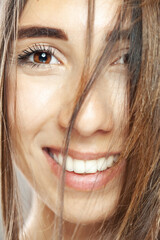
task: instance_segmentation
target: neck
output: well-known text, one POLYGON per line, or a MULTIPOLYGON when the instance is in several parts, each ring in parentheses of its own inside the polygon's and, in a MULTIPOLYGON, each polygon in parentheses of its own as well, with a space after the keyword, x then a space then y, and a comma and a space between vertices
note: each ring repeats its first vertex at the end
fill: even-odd
MULTIPOLYGON (((37 239, 42 240, 46 239, 49 240, 56 239, 55 235, 54 234, 55 219, 55 215, 51 209, 45 205, 45 203, 35 194, 34 194, 31 211, 27 220, 20 238, 22 240, 35 240, 37 239)), ((64 229, 64 240, 72 240, 74 239, 79 240, 86 239, 90 239, 94 240, 99 239, 96 235, 95 237, 95 232, 98 232, 99 224, 83 225, 79 225, 71 223, 65 221, 63 229, 64 229)))

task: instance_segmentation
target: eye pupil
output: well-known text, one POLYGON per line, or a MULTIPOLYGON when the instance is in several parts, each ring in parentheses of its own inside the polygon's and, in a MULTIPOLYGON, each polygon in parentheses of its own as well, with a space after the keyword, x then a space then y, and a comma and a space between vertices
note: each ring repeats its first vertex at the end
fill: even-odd
POLYGON ((124 55, 124 62, 125 64, 129 62, 129 54, 128 53, 124 55))
POLYGON ((43 62, 47 60, 47 58, 46 53, 42 53, 39 58, 39 60, 43 62))
POLYGON ((51 59, 51 55, 45 52, 38 52, 40 53, 35 53, 34 56, 34 61, 37 63, 43 63, 47 64, 50 63, 51 59))

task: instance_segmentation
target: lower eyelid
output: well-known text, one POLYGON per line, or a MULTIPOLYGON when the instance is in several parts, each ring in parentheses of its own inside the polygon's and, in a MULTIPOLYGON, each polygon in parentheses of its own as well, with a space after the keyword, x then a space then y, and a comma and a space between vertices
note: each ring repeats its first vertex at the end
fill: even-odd
POLYGON ((118 64, 125 65, 128 63, 129 54, 127 53, 120 56, 120 57, 114 60, 111 64, 111 66, 118 65, 118 64))
POLYGON ((36 81, 39 80, 48 81, 56 79, 62 79, 65 73, 65 69, 62 67, 53 66, 49 65, 41 65, 30 63, 27 64, 29 65, 19 65, 17 69, 17 73, 19 74, 23 74, 27 77, 32 81, 35 79, 36 81), (50 78, 45 78, 48 77, 50 78), (38 80, 37 78, 38 76, 38 80), (52 77, 49 77, 50 76, 52 77))
POLYGON ((24 67, 24 66, 27 67, 27 66, 33 68, 35 67, 40 68, 40 67, 44 69, 48 69, 56 67, 62 65, 60 61, 55 57, 56 61, 54 63, 54 55, 52 59, 51 57, 51 62, 46 64, 45 63, 41 63, 35 62, 33 58, 33 54, 29 55, 31 56, 26 56, 26 57, 24 56, 20 58, 18 58, 18 62, 17 60, 18 65, 24 67))
MULTIPOLYGON (((55 64, 52 60, 52 63, 50 63, 54 65, 58 64, 56 65, 62 64, 60 65, 66 64, 67 61, 64 55, 56 48, 49 45, 41 44, 35 44, 30 47, 26 48, 26 50, 23 50, 18 56, 18 64, 23 65, 30 63, 31 62, 27 59, 31 58, 31 55, 37 52, 41 52, 43 51, 53 56, 52 59, 53 60, 53 58, 57 59, 57 63, 55 60, 55 64)), ((33 58, 32 57, 31 61, 34 62, 33 58)), ((44 65, 43 63, 40 64, 44 65)))
POLYGON ((42 64, 51 65, 59 65, 60 63, 60 61, 54 56, 50 54, 51 56, 51 61, 48 63, 47 64, 42 62, 43 63, 38 63, 34 61, 34 53, 32 54, 28 57, 30 63, 31 62, 36 64, 40 64, 44 65, 42 64), (53 63, 53 59, 56 59, 55 63, 54 61, 53 63))
POLYGON ((24 74, 32 76, 38 76, 42 77, 48 75, 46 76, 51 75, 59 75, 59 76, 64 73, 65 68, 64 70, 63 66, 57 67, 57 65, 43 64, 37 64, 30 62, 29 62, 26 64, 25 65, 22 61, 22 63, 19 63, 17 71, 22 71, 24 74))

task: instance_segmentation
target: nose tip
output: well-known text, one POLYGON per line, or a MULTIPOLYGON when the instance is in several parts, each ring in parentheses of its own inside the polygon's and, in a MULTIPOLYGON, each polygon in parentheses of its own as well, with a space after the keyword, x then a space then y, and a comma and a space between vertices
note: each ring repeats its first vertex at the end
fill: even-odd
MULTIPOLYGON (((97 94, 88 94, 78 114, 74 125, 74 131, 75 129, 78 133, 78 134, 86 137, 90 136, 99 131, 104 132, 104 133, 112 131, 114 123, 111 109, 107 106, 107 103, 103 102, 103 100, 98 97, 97 94)), ((59 116, 59 125, 64 128, 68 127, 72 112, 73 112, 73 108, 72 104, 69 104, 62 109, 61 110, 59 116)))
POLYGON ((102 102, 98 101, 98 99, 87 99, 81 109, 77 117, 74 128, 82 135, 85 136, 89 136, 97 132, 97 131, 108 132, 112 130, 113 126, 113 121, 111 117, 111 112, 110 114, 105 112, 108 112, 102 102))

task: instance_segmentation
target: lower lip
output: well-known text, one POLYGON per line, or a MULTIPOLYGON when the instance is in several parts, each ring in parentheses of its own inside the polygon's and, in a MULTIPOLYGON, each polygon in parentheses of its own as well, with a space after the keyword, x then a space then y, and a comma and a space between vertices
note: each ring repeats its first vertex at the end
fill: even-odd
MULTIPOLYGON (((66 186, 67 186, 74 189, 82 191, 88 191, 97 190, 102 188, 108 184, 109 182, 117 177, 118 177, 125 167, 125 161, 121 161, 121 162, 112 167, 101 172, 99 172, 88 174, 78 174, 73 172, 65 171, 65 182, 66 186)), ((62 166, 59 165, 56 161, 52 159, 48 153, 44 150, 43 151, 44 153, 53 173, 60 179, 60 178, 62 174, 62 166)))

